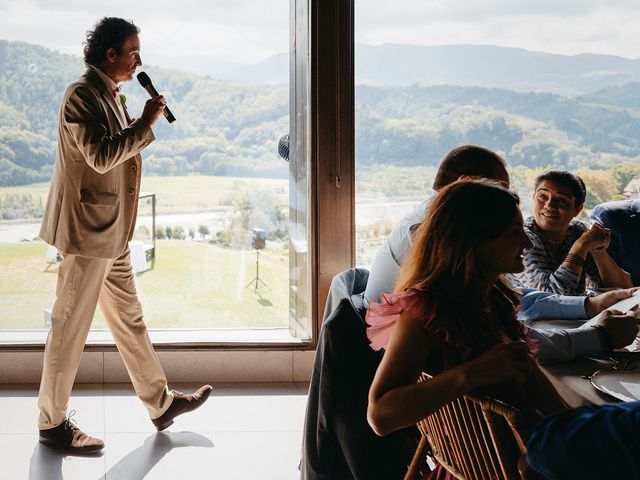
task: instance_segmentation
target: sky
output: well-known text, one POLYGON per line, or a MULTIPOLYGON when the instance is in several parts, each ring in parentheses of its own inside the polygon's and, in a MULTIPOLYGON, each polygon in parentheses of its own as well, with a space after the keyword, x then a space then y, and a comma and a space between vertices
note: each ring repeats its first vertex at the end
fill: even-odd
MULTIPOLYGON (((289 49, 289 0, 155 0, 151 2, 127 0, 0 0, 0 39, 17 40, 44 45, 64 53, 81 54, 81 45, 86 32, 101 16, 118 16, 131 19, 141 28, 142 55, 144 62, 182 68, 205 62, 248 64, 253 63, 289 49)), ((402 0, 355 0, 356 16, 356 42, 365 44, 404 43, 422 45, 465 44, 490 44, 571 55, 586 52, 618 55, 630 58, 640 58, 640 44, 637 32, 640 24, 640 0, 402 0)))

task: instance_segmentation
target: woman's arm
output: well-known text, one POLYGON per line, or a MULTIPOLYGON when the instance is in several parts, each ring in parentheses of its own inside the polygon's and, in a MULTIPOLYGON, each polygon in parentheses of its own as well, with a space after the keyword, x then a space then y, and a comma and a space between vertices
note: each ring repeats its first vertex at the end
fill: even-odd
POLYGON ((384 435, 413 424, 458 397, 482 385, 495 384, 512 379, 525 382, 532 363, 528 356, 526 342, 515 342, 497 345, 475 360, 447 370, 426 382, 416 383, 433 346, 433 338, 426 331, 423 324, 419 321, 403 314, 396 325, 387 350, 377 371, 369 393, 369 402, 367 416, 369 423, 377 434, 384 435))
POLYGON ((367 413, 368 422, 378 435, 386 435, 398 429, 412 425, 428 414, 461 395, 467 393, 471 388, 468 381, 459 368, 453 368, 427 382, 416 383, 424 367, 432 342, 421 323, 403 313, 396 325, 387 349, 373 381, 369 394, 369 401, 367 413))

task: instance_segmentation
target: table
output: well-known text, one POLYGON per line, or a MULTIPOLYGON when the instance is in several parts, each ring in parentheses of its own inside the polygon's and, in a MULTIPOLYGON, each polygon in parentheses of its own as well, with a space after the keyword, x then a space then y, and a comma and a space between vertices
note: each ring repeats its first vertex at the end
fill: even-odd
POLYGON ((583 378, 583 376, 590 376, 598 370, 607 368, 613 365, 613 361, 588 358, 580 358, 570 362, 541 365, 542 370, 570 407, 577 407, 586 403, 593 403, 599 405, 619 401, 613 397, 602 393, 595 389, 588 378, 583 378))
MULTIPOLYGON (((599 370, 610 368, 616 363, 612 358, 595 358, 578 358, 569 362, 540 365, 542 370, 569 406, 574 408, 588 403, 600 405, 620 401, 615 398, 600 392, 591 384, 589 377, 599 370)), ((581 325, 577 328, 586 328, 595 324, 595 318, 585 322, 577 322, 573 320, 545 320, 536 322, 532 324, 537 328, 549 330, 576 328, 576 324, 581 325)))

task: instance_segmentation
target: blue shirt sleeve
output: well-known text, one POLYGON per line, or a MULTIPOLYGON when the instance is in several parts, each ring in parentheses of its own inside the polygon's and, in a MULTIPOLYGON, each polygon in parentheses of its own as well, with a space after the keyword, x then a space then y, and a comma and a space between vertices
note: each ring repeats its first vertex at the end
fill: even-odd
POLYGON ((557 362, 564 362, 572 360, 578 357, 593 355, 601 353, 603 346, 599 335, 596 329, 592 328, 581 328, 549 330, 539 329, 534 326, 529 329, 528 336, 539 342, 539 350, 536 360, 541 364, 557 362))
POLYGON ((522 308, 518 315, 518 319, 528 325, 535 320, 548 319, 574 319, 581 320, 587 318, 585 307, 585 296, 567 296, 538 291, 533 289, 522 289, 521 307, 522 308))

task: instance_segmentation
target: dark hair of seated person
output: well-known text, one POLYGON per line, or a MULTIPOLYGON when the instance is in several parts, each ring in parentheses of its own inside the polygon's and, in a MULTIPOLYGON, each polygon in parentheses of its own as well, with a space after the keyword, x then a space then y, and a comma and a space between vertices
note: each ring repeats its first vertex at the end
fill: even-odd
POLYGON ((547 181, 564 188, 568 190, 571 195, 575 198, 574 208, 583 204, 586 198, 586 187, 583 180, 579 176, 567 171, 548 171, 538 176, 535 180, 534 189, 535 192, 543 181, 547 181))
POLYGON ((506 161, 496 153, 486 148, 474 145, 462 145, 450 151, 442 161, 435 176, 433 184, 433 189, 437 191, 458 180, 460 176, 464 176, 493 179, 497 177, 500 172, 506 172, 506 161))

